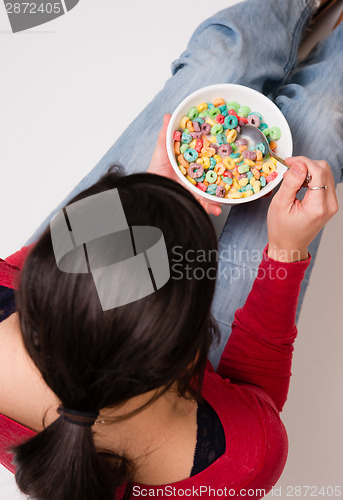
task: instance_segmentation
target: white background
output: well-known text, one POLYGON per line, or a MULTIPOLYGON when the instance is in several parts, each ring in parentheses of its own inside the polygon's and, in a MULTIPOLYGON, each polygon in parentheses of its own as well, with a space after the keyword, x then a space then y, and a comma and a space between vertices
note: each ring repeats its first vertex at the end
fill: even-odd
MULTIPOLYGON (((207 1, 163 2, 155 0, 133 0, 129 2, 80 0, 80 4, 68 14, 50 23, 26 32, 12 35, 2 1, 0 5, 0 138, 1 178, 0 203, 1 223, 0 256, 4 257, 19 249, 43 219, 96 163, 135 116, 154 96, 170 75, 170 63, 179 56, 196 26, 209 15, 236 2, 228 0, 217 0, 214 5, 207 1)), ((325 231, 300 320, 290 396, 282 417, 289 433, 290 447, 288 463, 279 483, 283 488, 282 498, 286 498, 286 485, 343 485, 343 445, 342 352, 343 348, 341 310, 343 267, 339 260, 343 252, 343 213, 342 209, 325 231)), ((12 475, 0 466, 0 500, 19 499, 12 475)), ((343 207, 343 191, 340 185, 339 198, 343 207)))

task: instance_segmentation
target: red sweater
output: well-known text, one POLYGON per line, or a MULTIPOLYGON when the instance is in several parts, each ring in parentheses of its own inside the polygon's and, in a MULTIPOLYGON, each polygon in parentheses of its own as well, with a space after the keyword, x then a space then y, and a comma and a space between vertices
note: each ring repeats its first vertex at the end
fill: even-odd
MULTIPOLYGON (((141 496, 164 498, 199 497, 204 499, 228 497, 260 499, 265 495, 277 481, 285 465, 288 448, 287 435, 279 416, 287 397, 291 372, 293 345, 297 332, 295 321, 296 310, 301 282, 311 259, 295 263, 281 263, 268 258, 265 249, 258 274, 244 307, 236 312, 232 330, 216 374, 209 362, 205 373, 202 394, 218 415, 224 430, 226 442, 225 453, 199 474, 176 483, 159 486, 150 486, 134 483, 132 497, 141 496)), ((0 462, 14 473, 8 447, 36 435, 32 431, 0 414, 0 462)), ((4 261, 0 259, 0 285, 14 288, 16 279, 30 246, 24 248, 4 261)), ((118 496, 124 492, 123 487, 118 496)))

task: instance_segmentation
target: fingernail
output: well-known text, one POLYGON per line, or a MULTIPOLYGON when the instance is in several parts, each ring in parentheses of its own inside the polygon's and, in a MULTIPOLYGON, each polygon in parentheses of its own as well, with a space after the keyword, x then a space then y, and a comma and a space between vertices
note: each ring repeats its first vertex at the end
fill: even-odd
POLYGON ((296 163, 295 163, 291 169, 294 174, 298 176, 303 176, 303 171, 300 165, 296 163))

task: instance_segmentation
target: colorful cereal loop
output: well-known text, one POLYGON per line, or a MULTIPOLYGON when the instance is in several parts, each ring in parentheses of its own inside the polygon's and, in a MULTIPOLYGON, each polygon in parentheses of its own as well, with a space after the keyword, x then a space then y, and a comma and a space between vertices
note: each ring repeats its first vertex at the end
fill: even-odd
POLYGON ((224 125, 227 129, 234 129, 238 124, 238 120, 236 116, 232 115, 229 115, 225 118, 224 125))
POLYGON ((217 179, 217 173, 212 170, 209 170, 206 174, 206 181, 210 183, 208 184, 214 184, 217 179))
POLYGON ((191 148, 190 148, 185 151, 184 156, 185 160, 191 163, 195 162, 196 161, 198 157, 198 153, 195 149, 191 148))
POLYGON ((188 112, 188 116, 190 120, 194 120, 195 119, 199 116, 199 112, 197 108, 196 107, 192 107, 188 112))
POLYGON ((204 103, 200 103, 197 107, 197 108, 199 112, 200 113, 206 110, 207 110, 208 106, 207 103, 203 102, 204 103))

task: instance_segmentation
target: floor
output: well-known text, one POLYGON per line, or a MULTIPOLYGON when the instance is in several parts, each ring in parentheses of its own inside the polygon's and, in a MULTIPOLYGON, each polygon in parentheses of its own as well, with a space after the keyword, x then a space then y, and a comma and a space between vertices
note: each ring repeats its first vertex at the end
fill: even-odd
MULTIPOLYGON (((50 23, 16 35, 11 33, 4 6, 0 3, 0 37, 1 41, 0 64, 2 71, 0 101, 1 167, 2 183, 0 211, 7 216, 2 220, 3 236, 0 242, 0 256, 7 256, 19 248, 43 219, 99 159, 140 110, 150 101, 170 74, 170 64, 184 48, 191 32, 206 17, 238 0, 217 0, 213 6, 207 1, 183 2, 181 13, 173 2, 161 4, 158 0, 122 2, 102 0, 96 8, 93 0, 82 0, 70 13, 50 23)), ((342 358, 343 344, 341 312, 341 284, 343 280, 343 268, 336 256, 343 254, 343 213, 342 208, 325 230, 298 326, 299 332, 294 358, 293 377, 289 399, 282 416, 289 434, 290 450, 286 468, 275 490, 268 497, 309 496, 305 489, 295 491, 294 486, 333 487, 343 485, 343 402, 341 384, 343 377, 342 358)), ((12 475, 0 466, 0 500, 15 500, 24 497, 18 492, 12 475)), ((338 6, 302 46, 305 53, 319 36, 325 36, 330 30, 338 11, 338 6)), ((339 202, 343 206, 343 185, 338 188, 339 202)), ((224 216, 214 221, 219 232, 224 216)), ((312 489, 312 496, 319 496, 319 490, 312 489)))

